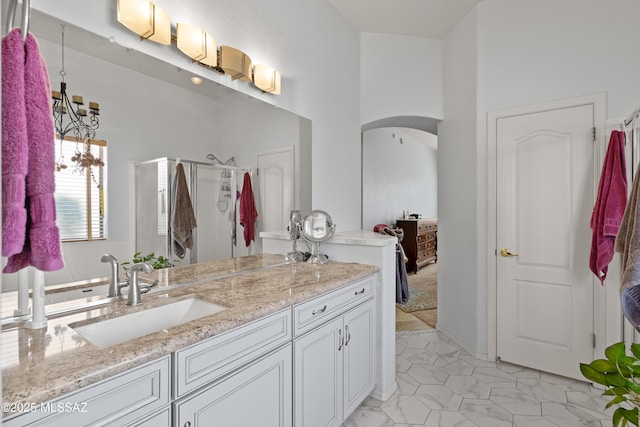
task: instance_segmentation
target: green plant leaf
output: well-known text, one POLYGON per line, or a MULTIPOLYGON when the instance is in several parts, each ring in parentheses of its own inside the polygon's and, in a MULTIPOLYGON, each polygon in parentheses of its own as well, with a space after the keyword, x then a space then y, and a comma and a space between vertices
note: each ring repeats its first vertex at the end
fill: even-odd
POLYGON ((596 383, 603 385, 609 385, 606 380, 605 375, 595 369, 588 364, 580 363, 580 370, 583 376, 589 380, 596 383))
POLYGON ((623 342, 619 342, 614 344, 613 344, 605 349, 605 355, 607 359, 615 364, 619 363, 619 360, 626 356, 625 343, 623 342))
POLYGON ((624 387, 612 387, 604 392, 603 395, 610 396, 615 396, 628 394, 628 389, 624 387))
POLYGON ((617 367, 615 364, 608 360, 602 359, 598 359, 591 362, 590 366, 597 371, 605 374, 608 373, 617 372, 617 367))
POLYGON ((607 374, 604 374, 605 379, 606 383, 605 385, 612 386, 617 386, 628 387, 633 384, 626 380, 623 376, 618 373, 611 373, 607 374))
MULTIPOLYGON (((640 359, 640 344, 638 343, 633 343, 630 345, 630 349, 633 355, 636 359, 640 359)), ((639 360, 634 363, 638 364, 639 360)))

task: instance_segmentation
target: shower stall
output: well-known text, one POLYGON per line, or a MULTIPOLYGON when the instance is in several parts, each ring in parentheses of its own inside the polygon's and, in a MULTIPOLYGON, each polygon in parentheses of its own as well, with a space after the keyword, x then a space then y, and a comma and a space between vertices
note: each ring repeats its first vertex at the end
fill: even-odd
POLYGON ((157 256, 164 256, 177 266, 237 256, 236 251, 238 192, 238 173, 241 169, 227 164, 215 164, 179 159, 160 158, 135 164, 135 249, 143 255, 153 252, 157 256), (178 162, 183 165, 197 225, 193 232, 193 246, 180 258, 174 253, 171 234, 172 207, 174 179, 178 162))

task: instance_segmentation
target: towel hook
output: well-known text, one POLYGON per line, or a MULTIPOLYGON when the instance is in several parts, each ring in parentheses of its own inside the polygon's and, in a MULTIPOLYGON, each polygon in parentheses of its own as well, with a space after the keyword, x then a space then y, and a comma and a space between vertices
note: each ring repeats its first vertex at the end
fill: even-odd
MULTIPOLYGON (((25 40, 29 30, 29 22, 31 10, 30 5, 30 0, 22 0, 22 17, 21 32, 23 41, 25 40)), ((11 0, 9 6, 7 15, 6 28, 7 34, 13 29, 14 25, 15 14, 17 9, 17 4, 18 0, 11 0)))

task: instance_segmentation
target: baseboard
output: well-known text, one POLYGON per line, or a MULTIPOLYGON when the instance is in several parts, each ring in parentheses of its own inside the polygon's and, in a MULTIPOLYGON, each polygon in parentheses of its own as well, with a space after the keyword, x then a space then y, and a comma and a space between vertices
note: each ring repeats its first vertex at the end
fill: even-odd
POLYGON ((476 358, 480 360, 487 361, 494 361, 489 359, 488 355, 476 352, 471 349, 466 345, 458 340, 448 331, 444 328, 439 328, 436 322, 436 329, 446 336, 449 339, 458 346, 460 347, 476 358))
POLYGON ((370 393, 370 396, 376 399, 381 401, 385 401, 389 399, 398 388, 397 383, 395 380, 391 387, 389 387, 386 391, 382 391, 375 389, 370 393))

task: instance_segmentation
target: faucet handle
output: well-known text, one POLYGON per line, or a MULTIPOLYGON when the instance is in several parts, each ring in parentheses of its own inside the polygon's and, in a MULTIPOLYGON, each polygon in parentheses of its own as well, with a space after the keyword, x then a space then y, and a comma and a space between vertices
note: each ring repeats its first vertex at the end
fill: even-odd
POLYGON ((151 273, 155 270, 153 266, 150 263, 146 262, 139 262, 141 263, 136 263, 131 266, 130 270, 131 272, 136 271, 141 271, 145 273, 151 273))
POLYGON ((158 280, 154 280, 151 284, 145 284, 139 285, 139 289, 141 294, 145 294, 149 292, 151 289, 152 288, 159 285, 159 284, 158 280))

